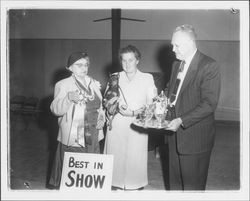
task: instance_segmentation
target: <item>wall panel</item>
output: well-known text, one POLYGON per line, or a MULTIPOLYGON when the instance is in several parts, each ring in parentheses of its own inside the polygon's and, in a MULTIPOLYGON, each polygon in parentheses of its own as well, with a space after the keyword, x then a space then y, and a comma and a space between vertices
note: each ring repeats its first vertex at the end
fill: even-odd
MULTIPOLYGON (((91 65, 89 73, 96 79, 100 81, 104 90, 106 83, 108 74, 111 63, 111 40, 103 40, 51 39, 11 39, 10 44, 10 97, 16 95, 35 96, 43 99, 52 95, 55 82, 67 76, 68 72, 65 69, 68 56, 74 51, 84 51, 88 52, 91 61, 91 65)), ((239 42, 231 41, 199 41, 199 49, 219 62, 221 66, 222 82, 221 94, 216 114, 217 119, 239 120, 239 81, 240 77, 239 58, 239 42)), ((168 79, 171 71, 171 64, 174 58, 169 41, 155 40, 123 40, 121 46, 132 44, 138 47, 142 54, 142 58, 139 67, 143 72, 160 72, 165 73, 166 79, 168 79)))

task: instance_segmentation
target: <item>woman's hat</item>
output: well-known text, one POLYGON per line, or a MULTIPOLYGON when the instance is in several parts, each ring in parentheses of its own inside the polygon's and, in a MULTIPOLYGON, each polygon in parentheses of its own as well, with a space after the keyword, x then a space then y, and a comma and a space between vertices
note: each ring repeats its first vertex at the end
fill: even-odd
POLYGON ((83 52, 75 52, 71 54, 68 59, 67 66, 66 68, 68 69, 70 66, 80 59, 84 58, 88 58, 88 54, 83 52))

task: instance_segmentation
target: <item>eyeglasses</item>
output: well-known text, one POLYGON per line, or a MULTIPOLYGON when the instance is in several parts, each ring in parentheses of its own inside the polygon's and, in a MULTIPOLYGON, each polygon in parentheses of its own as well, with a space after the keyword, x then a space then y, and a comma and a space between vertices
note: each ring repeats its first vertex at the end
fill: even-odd
POLYGON ((88 68, 90 66, 89 63, 81 64, 83 63, 77 63, 73 64, 73 65, 79 68, 84 67, 88 68))

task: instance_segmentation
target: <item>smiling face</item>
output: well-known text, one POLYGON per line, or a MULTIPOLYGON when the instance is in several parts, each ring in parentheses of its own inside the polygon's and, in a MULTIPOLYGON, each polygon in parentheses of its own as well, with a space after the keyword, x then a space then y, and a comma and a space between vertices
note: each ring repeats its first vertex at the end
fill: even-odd
POLYGON ((76 76, 82 78, 83 78, 88 74, 89 64, 89 59, 87 58, 82 58, 78 60, 69 67, 70 71, 76 76))
POLYGON ((134 53, 130 52, 126 53, 123 53, 121 56, 121 61, 123 70, 127 73, 132 73, 136 72, 138 63, 139 63, 139 60, 137 60, 134 53))
POLYGON ((185 60, 190 54, 192 54, 194 47, 194 42, 188 34, 184 32, 180 31, 176 32, 173 35, 171 43, 173 47, 173 51, 175 54, 177 59, 181 60, 185 60))

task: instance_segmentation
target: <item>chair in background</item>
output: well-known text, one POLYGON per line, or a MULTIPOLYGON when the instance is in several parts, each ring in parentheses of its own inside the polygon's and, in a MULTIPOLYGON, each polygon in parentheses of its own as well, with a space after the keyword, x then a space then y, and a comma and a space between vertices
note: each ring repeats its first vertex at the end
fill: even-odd
POLYGON ((18 95, 14 96, 14 97, 10 99, 10 111, 16 114, 20 114, 23 108, 24 104, 26 100, 26 97, 22 95, 18 95))
POLYGON ((39 111, 38 107, 39 99, 36 97, 30 97, 26 99, 23 106, 22 110, 22 114, 26 115, 24 114, 36 115, 39 111))
POLYGON ((29 126, 30 122, 32 122, 35 118, 36 120, 40 112, 39 107, 39 98, 35 97, 31 97, 27 98, 27 97, 20 95, 18 95, 11 98, 10 103, 10 108, 11 116, 13 117, 16 115, 20 115, 19 118, 20 116, 23 120, 25 125, 25 129, 27 129, 29 126), (15 115, 12 115, 13 114, 15 115))

